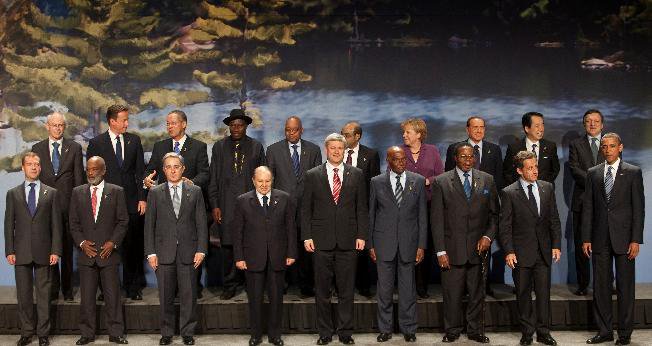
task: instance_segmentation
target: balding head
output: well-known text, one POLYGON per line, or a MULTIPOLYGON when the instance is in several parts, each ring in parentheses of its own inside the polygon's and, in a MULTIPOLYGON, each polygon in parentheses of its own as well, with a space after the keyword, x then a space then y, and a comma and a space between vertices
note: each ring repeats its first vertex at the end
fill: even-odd
POLYGON ((404 172, 407 164, 406 157, 404 150, 397 146, 392 146, 387 149, 386 154, 386 160, 390 169, 395 173, 400 175, 404 172))
POLYGON ((56 141, 60 140, 63 136, 65 129, 66 124, 64 115, 58 112, 53 112, 47 116, 46 127, 49 136, 52 140, 56 141))
POLYGON ((252 180, 254 185, 257 192, 263 195, 267 194, 271 191, 271 187, 273 179, 272 171, 266 166, 259 166, 254 170, 254 174, 252 180))
POLYGON ((103 158, 98 156, 93 156, 87 160, 87 165, 86 170, 87 178, 88 182, 92 185, 97 185, 101 183, 106 172, 105 162, 103 158))
POLYGON ((303 131, 302 123, 299 117, 295 116, 291 116, 286 120, 285 127, 285 134, 286 140, 295 145, 301 138, 303 131))

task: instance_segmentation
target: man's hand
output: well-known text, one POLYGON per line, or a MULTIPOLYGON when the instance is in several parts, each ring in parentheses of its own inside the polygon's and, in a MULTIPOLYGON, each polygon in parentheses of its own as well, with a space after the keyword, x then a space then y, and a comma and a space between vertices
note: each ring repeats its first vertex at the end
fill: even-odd
POLYGON ((59 256, 55 254, 51 254, 49 260, 50 267, 51 266, 56 265, 58 262, 59 256))
POLYGON ((631 242, 629 245, 628 252, 627 252, 629 261, 630 260, 634 260, 637 256, 639 254, 640 246, 639 244, 635 242, 631 242))
POLYGON ((140 216, 144 215, 146 211, 146 207, 147 205, 146 201, 139 201, 138 204, 138 212, 140 216))
POLYGON ((376 249, 373 248, 369 249, 369 253, 370 257, 375 264, 377 260, 377 258, 375 252, 375 250, 376 249))
POLYGON ((215 223, 221 224, 222 219, 221 210, 220 208, 213 208, 212 211, 212 215, 215 223))
POLYGON ((149 189, 155 185, 154 176, 156 175, 156 171, 155 170, 149 175, 144 178, 143 183, 147 189, 149 189))
POLYGON ((360 251, 364 250, 365 246, 365 240, 361 239, 356 239, 356 250, 360 251))
POLYGON ((418 248, 416 254, 416 264, 417 264, 421 263, 424 257, 425 253, 424 249, 420 248, 418 248))
POLYGON ((198 253, 195 253, 193 261, 194 265, 194 268, 197 269, 201 264, 205 256, 205 254, 197 252, 198 253))
POLYGON ((516 267, 517 261, 516 255, 513 253, 509 253, 511 254, 506 255, 505 259, 506 263, 509 267, 513 269, 516 267))
POLYGON ((100 258, 104 259, 107 258, 111 255, 114 248, 114 243, 111 241, 107 241, 101 246, 100 258))
POLYGON ((592 253, 592 244, 590 243, 583 243, 582 246, 583 252, 586 257, 590 257, 592 253))
POLYGON ((315 248, 314 243, 312 239, 309 239, 304 241, 304 248, 305 248, 307 252, 311 252, 311 253, 315 251, 315 248))
POLYGON ((154 271, 156 271, 158 267, 158 261, 157 256, 153 255, 155 256, 151 256, 147 259, 150 266, 154 271))
POLYGON ((247 270, 247 266, 245 261, 244 260, 242 261, 237 261, 235 264, 237 269, 242 270, 247 270))
POLYGON ((561 255, 561 250, 559 249, 552 249, 552 259, 553 259, 555 263, 559 262, 561 255))
POLYGON ((6 257, 9 264, 11 265, 15 265, 16 261, 16 256, 14 255, 7 255, 6 257))
POLYGON ((290 266, 295 263, 296 260, 293 258, 286 258, 286 266, 290 266))
POLYGON ((440 256, 437 256, 438 262, 441 269, 450 269, 450 267, 449 258, 447 254, 444 254, 440 256))
POLYGON ((95 243, 89 240, 84 240, 81 245, 81 248, 85 255, 90 258, 95 258, 93 257, 97 256, 97 251, 94 246, 95 246, 95 243))
POLYGON ((477 243, 476 248, 479 254, 481 254, 489 250, 491 246, 491 242, 488 238, 483 236, 483 237, 480 238, 477 243))
POLYGON ((182 177, 182 181, 187 184, 190 185, 194 185, 193 181, 190 179, 186 177, 182 177))

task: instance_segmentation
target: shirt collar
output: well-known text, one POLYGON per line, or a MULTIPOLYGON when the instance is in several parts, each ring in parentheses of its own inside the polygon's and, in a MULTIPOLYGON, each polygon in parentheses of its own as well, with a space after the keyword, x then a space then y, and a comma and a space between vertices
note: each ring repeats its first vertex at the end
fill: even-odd
POLYGON ((526 148, 527 150, 531 150, 532 149, 532 145, 535 144, 538 146, 536 147, 540 149, 540 141, 537 141, 535 142, 529 139, 530 138, 526 136, 526 148))
POLYGON ((400 174, 395 173, 394 171, 390 169, 389 171, 390 175, 390 180, 395 181, 397 176, 401 179, 406 176, 406 175, 405 171, 400 174))
POLYGON ((349 150, 353 150, 355 154, 356 152, 356 155, 359 151, 360 144, 358 143, 355 147, 351 148, 347 148, 346 151, 347 154, 349 150))
POLYGON ((589 140, 589 144, 593 143, 592 142, 592 138, 596 138, 598 140, 598 144, 596 145, 600 146, 601 136, 602 138, 602 133, 600 133, 596 136, 594 137, 587 133, 586 135, 588 140, 589 140))
POLYGON ((29 184, 32 183, 36 183, 35 188, 40 188, 40 180, 38 179, 36 180, 31 182, 26 180, 25 179, 24 184, 25 188, 29 188, 29 184))
POLYGON ((266 194, 264 195, 260 193, 256 190, 255 189, 256 195, 259 201, 263 199, 262 198, 263 196, 267 196, 268 198, 268 202, 271 196, 271 190, 266 194))
POLYGON ((182 147, 184 144, 187 138, 187 134, 185 134, 177 141, 171 137, 173 145, 174 147, 174 141, 179 142, 179 146, 182 147))
POLYGON ((478 145, 480 149, 482 148, 483 144, 483 140, 481 140, 477 143, 476 143, 470 138, 468 138, 467 142, 472 146, 478 145))
POLYGON ((109 128, 108 132, 112 141, 114 141, 117 139, 115 138, 121 135, 116 134, 110 129, 109 128))
POLYGON ((522 178, 519 178, 519 181, 523 189, 527 192, 528 188, 528 185, 532 184, 534 187, 535 188, 538 190, 538 186, 536 182, 536 181, 532 183, 528 182, 522 178))
POLYGON ((329 170, 333 170, 334 168, 338 168, 339 170, 339 172, 343 172, 344 167, 344 163, 343 162, 338 165, 340 166, 336 166, 332 165, 327 159, 326 164, 326 168, 329 170))
POLYGON ((456 165, 455 169, 458 175, 459 176, 463 178, 465 173, 467 173, 469 175, 469 179, 473 178, 472 177, 472 169, 471 169, 467 172, 465 172, 458 167, 456 165))
POLYGON ((605 162, 605 169, 609 169, 607 167, 612 166, 614 171, 618 169, 621 160, 619 157, 613 164, 609 164, 605 162))
POLYGON ((105 181, 104 179, 97 185, 88 184, 90 185, 91 192, 93 188, 97 187, 99 191, 100 190, 104 190, 103 189, 105 185, 105 181))
POLYGON ((287 144, 288 142, 288 146, 291 150, 292 149, 294 148, 291 146, 296 145, 298 150, 300 147, 301 149, 301 140, 297 141, 297 143, 291 143, 291 142, 286 140, 287 144))
POLYGON ((49 144, 51 147, 55 142, 59 144, 59 146, 61 146, 63 141, 63 137, 57 140, 55 140, 48 136, 49 144))
POLYGON ((168 181, 167 184, 168 184, 168 188, 172 191, 174 186, 178 186, 182 187, 182 181, 180 181, 176 184, 174 184, 168 181))

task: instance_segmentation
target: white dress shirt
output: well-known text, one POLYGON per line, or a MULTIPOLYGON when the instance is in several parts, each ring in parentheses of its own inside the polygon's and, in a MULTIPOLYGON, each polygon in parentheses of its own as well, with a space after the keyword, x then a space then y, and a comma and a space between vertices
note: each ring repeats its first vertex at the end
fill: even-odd
POLYGON ((480 164, 482 160, 482 156, 483 140, 479 141, 481 142, 476 143, 471 139, 470 138, 466 141, 473 147, 476 145, 478 145, 479 156, 479 160, 481 160, 477 163, 480 164))
POLYGON ((329 185, 332 193, 333 189, 333 184, 334 168, 338 168, 338 177, 339 175, 341 185, 343 185, 343 176, 344 164, 342 163, 341 162, 339 166, 333 166, 328 160, 326 163, 326 167, 329 185))
POLYGON ((536 144, 536 148, 535 152, 538 162, 539 156, 540 158, 539 152, 540 154, 540 141, 532 142, 526 135, 526 151, 531 152, 532 152, 532 145, 535 144, 536 144))
POLYGON ((38 205, 39 196, 41 184, 40 180, 36 179, 38 180, 32 181, 27 181, 27 179, 24 183, 25 191, 25 195, 26 201, 28 201, 30 188, 29 184, 31 183, 35 183, 36 184, 34 188, 35 192, 35 207, 39 206, 38 205))
POLYGON ((619 157, 614 163, 610 165, 605 160, 605 168, 603 172, 603 182, 606 177, 606 175, 608 171, 608 167, 612 167, 612 174, 614 185, 617 174, 618 168, 621 160, 619 157))
POLYGON ((271 191, 264 195, 260 193, 256 190, 256 195, 260 205, 262 206, 260 207, 264 207, 263 200, 263 196, 267 196, 268 200, 267 199, 268 206, 269 206, 271 199, 271 191))
POLYGON ((519 177, 519 181, 523 189, 527 199, 529 200, 529 192, 528 187, 531 183, 533 186, 532 190, 537 206, 537 211, 539 215, 541 214, 540 209, 540 197, 538 185, 536 182, 530 183, 519 177))
POLYGON ((124 135, 122 134, 119 135, 114 133, 109 129, 108 131, 111 141, 114 151, 115 154, 116 152, 116 138, 118 137, 120 138, 121 146, 122 151, 121 152, 122 159, 124 160, 124 150, 125 148, 124 135))
POLYGON ((351 165, 355 167, 357 167, 357 164, 359 152, 359 147, 360 147, 359 143, 353 148, 346 148, 344 154, 344 161, 345 163, 348 158, 349 152, 349 150, 353 150, 353 152, 351 155, 352 161, 351 165))
MULTIPOLYGON (((58 151, 60 157, 61 157, 62 151, 62 146, 63 138, 62 138, 58 140, 53 140, 50 136, 49 139, 49 150, 50 156, 51 156, 54 149, 53 143, 55 143, 55 142, 59 144, 57 151, 58 151)), ((52 157, 49 158, 52 160, 52 157)))
MULTIPOLYGON (((390 183, 392 190, 394 193, 395 196, 396 194, 396 177, 399 176, 399 175, 390 169, 390 183)), ((400 174, 400 178, 399 179, 404 192, 405 191, 406 185, 406 175, 405 170, 404 172, 400 174)))
POLYGON ((297 147, 297 152, 299 157, 301 157, 301 140, 300 140, 296 142, 298 143, 292 143, 288 141, 287 141, 290 154, 290 158, 291 158, 294 152, 294 150, 293 146, 296 145, 297 147))
MULTIPOLYGON (((96 206, 94 212, 94 221, 97 222, 97 218, 99 214, 100 208, 101 203, 103 198, 102 197, 103 191, 105 184, 104 180, 102 180, 98 185, 94 185, 90 184, 89 191, 89 196, 92 198, 94 188, 97 188, 96 195, 97 201, 96 206)), ((81 249, 81 247, 85 240, 83 240, 79 245, 81 249)), ((92 203, 91 206, 92 208, 92 203)))

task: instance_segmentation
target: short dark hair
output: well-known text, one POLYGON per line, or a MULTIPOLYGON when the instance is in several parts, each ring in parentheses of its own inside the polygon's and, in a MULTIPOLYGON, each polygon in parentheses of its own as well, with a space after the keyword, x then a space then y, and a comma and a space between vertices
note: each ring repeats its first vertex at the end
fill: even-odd
POLYGON ((475 115, 473 115, 469 117, 466 122, 466 127, 468 128, 470 126, 470 122, 475 119, 481 120, 483 123, 483 125, 486 125, 486 121, 482 117, 475 115))
POLYGON ((107 124, 111 118, 112 119, 116 120, 119 113, 126 111, 128 111, 128 108, 124 105, 114 104, 116 105, 112 105, 107 108, 106 116, 107 124))
POLYGON ((604 134, 601 139, 601 143, 605 138, 613 138, 617 140, 618 142, 618 144, 622 144, 622 142, 621 138, 618 134, 613 132, 609 132, 609 133, 604 134))
POLYGON ((30 151, 22 155, 21 160, 21 165, 22 167, 25 163, 25 160, 29 157, 35 157, 39 159, 39 163, 40 163, 40 159, 39 155, 34 152, 30 151))
POLYGON ((534 152, 528 151, 522 150, 524 151, 520 151, 514 156, 514 160, 513 158, 515 168, 523 168, 524 164, 523 162, 528 159, 536 159, 536 156, 534 152))
POLYGON ((522 117, 522 125, 524 128, 527 127, 531 127, 532 122, 532 118, 533 116, 537 116, 543 118, 544 118, 543 114, 542 114, 538 112, 526 112, 522 117))
POLYGON ((467 147, 471 149, 471 150, 475 149, 468 142, 464 141, 465 142, 460 142, 455 145, 454 150, 455 155, 456 157, 459 153, 460 149, 467 147))
POLYGON ((173 114, 177 115, 185 122, 187 122, 187 115, 181 110, 174 110, 169 113, 169 114, 173 114))
POLYGON ((590 109, 586 111, 583 116, 583 122, 585 121, 587 116, 590 114, 596 113, 599 114, 600 118, 601 118, 601 122, 605 123, 604 122, 604 117, 602 113, 599 110, 595 109, 590 109))

